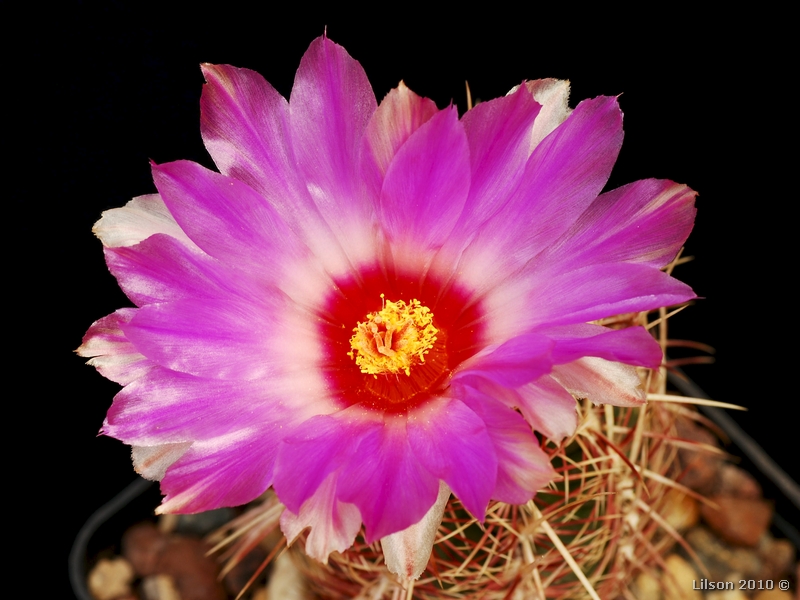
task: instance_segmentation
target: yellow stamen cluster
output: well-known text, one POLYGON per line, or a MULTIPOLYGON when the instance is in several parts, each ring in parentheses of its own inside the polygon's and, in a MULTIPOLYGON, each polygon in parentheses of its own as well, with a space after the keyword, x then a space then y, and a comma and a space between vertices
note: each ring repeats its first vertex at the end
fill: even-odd
POLYGON ((350 341, 351 350, 348 354, 360 368, 361 372, 375 376, 387 373, 397 374, 402 371, 409 377, 411 367, 418 362, 424 362, 424 357, 430 350, 436 341, 439 330, 432 324, 433 314, 415 298, 407 304, 403 301, 393 302, 384 300, 382 311, 368 314, 365 322, 359 322, 350 341))

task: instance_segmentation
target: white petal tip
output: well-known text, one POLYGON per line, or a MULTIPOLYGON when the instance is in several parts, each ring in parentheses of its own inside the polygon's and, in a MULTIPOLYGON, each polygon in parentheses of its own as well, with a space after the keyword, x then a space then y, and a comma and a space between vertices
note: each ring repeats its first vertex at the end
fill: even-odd
POLYGON ((420 522, 404 530, 380 539, 386 563, 388 570, 405 581, 411 581, 419 578, 427 566, 432 550, 435 539, 435 535, 441 523, 446 505, 450 495, 450 489, 445 483, 440 481, 439 495, 436 502, 425 515, 420 522))

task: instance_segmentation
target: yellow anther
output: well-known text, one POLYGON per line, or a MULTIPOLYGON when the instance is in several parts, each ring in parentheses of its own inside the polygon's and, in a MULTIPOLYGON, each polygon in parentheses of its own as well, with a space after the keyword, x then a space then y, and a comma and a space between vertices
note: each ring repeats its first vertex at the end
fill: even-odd
POLYGON ((348 354, 360 368, 361 372, 375 376, 386 373, 397 374, 401 371, 410 376, 412 366, 425 360, 425 356, 435 344, 439 330, 432 324, 433 316, 430 310, 414 298, 407 304, 402 300, 397 302, 387 301, 381 293, 383 307, 381 311, 368 314, 365 322, 359 322, 350 341, 351 350, 348 354))

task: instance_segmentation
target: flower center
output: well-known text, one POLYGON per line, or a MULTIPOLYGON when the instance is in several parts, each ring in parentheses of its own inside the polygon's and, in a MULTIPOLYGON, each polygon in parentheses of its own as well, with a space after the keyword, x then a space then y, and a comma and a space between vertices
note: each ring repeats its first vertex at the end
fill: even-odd
POLYGON ((436 341, 439 331, 433 324, 433 315, 428 307, 424 306, 414 298, 408 303, 401 300, 397 302, 387 301, 382 293, 383 307, 381 311, 368 314, 366 322, 358 322, 350 341, 351 350, 347 354, 355 360, 362 373, 373 375, 377 379, 378 374, 397 374, 403 371, 407 377, 411 375, 411 369, 414 365, 425 362, 425 355, 429 353, 436 341))

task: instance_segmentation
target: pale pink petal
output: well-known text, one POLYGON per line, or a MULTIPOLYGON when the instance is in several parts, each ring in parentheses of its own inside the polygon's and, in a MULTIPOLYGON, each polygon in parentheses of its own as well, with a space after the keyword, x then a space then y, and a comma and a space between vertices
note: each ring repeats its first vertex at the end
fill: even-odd
POLYGON ((435 503, 419 522, 401 531, 382 538, 380 542, 388 570, 406 581, 417 580, 428 565, 437 532, 442 522, 445 508, 451 492, 449 487, 445 483, 440 481, 439 494, 435 503))
POLYGON ((575 398, 559 383, 551 376, 544 376, 515 390, 520 401, 517 406, 522 414, 535 431, 539 431, 551 440, 558 442, 574 433, 577 426, 577 408, 575 398))
POLYGON ((131 447, 132 461, 134 466, 134 470, 144 478, 153 481, 160 481, 165 476, 166 470, 180 458, 188 450, 192 442, 184 442, 182 443, 171 443, 154 446, 138 446, 134 445, 131 447))
POLYGON ((103 212, 102 216, 93 227, 93 231, 106 247, 120 247, 134 245, 156 233, 163 233, 175 238, 183 243, 188 247, 195 247, 177 223, 158 194, 151 194, 134 198, 121 208, 113 209, 103 212))
POLYGON ((370 224, 373 218, 374 198, 369 197, 359 175, 358 162, 362 138, 368 122, 377 106, 373 91, 361 66, 342 47, 323 37, 315 40, 304 55, 297 72, 290 98, 290 120, 296 165, 319 211, 354 262, 364 261, 375 253, 370 224))
POLYGON ((370 120, 363 138, 360 164, 362 177, 371 197, 379 198, 385 175, 398 150, 414 132, 438 111, 432 100, 418 96, 401 81, 398 87, 390 91, 380 104, 370 120))
POLYGON ((536 146, 562 123, 564 122, 572 111, 568 105, 570 87, 568 81, 548 78, 539 80, 528 81, 524 85, 542 107, 536 119, 530 135, 530 152, 532 153, 536 146))
POLYGON ((296 564, 290 553, 281 551, 275 558, 266 588, 266 598, 286 600, 308 600, 308 593, 305 573, 296 564))
POLYGON ((83 338, 83 343, 76 351, 79 356, 91 358, 87 363, 95 367, 103 376, 122 385, 126 385, 142 376, 155 366, 154 364, 141 354, 122 332, 121 326, 129 322, 136 313, 136 309, 127 308, 119 310, 93 323, 83 338))
POLYGON ((281 529, 290 545, 307 528, 311 528, 306 540, 305 551, 307 555, 326 564, 331 552, 344 552, 352 545, 361 527, 361 516, 355 505, 339 501, 336 496, 336 475, 332 472, 322 483, 311 497, 302 504, 298 515, 287 509, 283 512, 280 521, 281 529))
POLYGON ((467 510, 479 520, 483 521, 488 503, 494 490, 498 467, 498 461, 484 422, 460 400, 445 397, 432 400, 409 413, 407 429, 408 442, 416 458, 429 473, 448 484, 467 510))
POLYGON ((631 366, 605 360, 601 358, 588 357, 567 364, 554 367, 552 377, 556 380, 573 395, 579 398, 587 398, 597 404, 610 404, 620 406, 637 406, 645 403, 645 393, 643 389, 641 380, 635 368, 631 366))
POLYGON ((386 173, 381 192, 379 213, 382 226, 390 241, 411 247, 418 252, 441 246, 450 234, 461 213, 470 188, 469 152, 463 127, 458 121, 456 109, 452 107, 438 113, 417 129, 397 152, 386 173))
POLYGON ((488 397, 494 398, 508 407, 519 411, 533 430, 540 432, 552 440, 558 441, 573 434, 577 426, 577 414, 575 398, 559 383, 548 374, 513 390, 485 379, 479 378, 464 379, 464 383, 488 397))
POLYGON ((531 427, 517 412, 491 397, 473 389, 467 389, 463 400, 480 418, 484 423, 498 460, 497 477, 491 497, 507 503, 520 504, 527 502, 542 488, 554 478, 555 472, 547 455, 541 449, 531 427))

